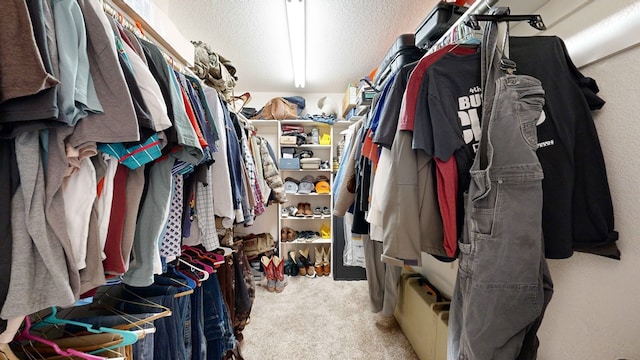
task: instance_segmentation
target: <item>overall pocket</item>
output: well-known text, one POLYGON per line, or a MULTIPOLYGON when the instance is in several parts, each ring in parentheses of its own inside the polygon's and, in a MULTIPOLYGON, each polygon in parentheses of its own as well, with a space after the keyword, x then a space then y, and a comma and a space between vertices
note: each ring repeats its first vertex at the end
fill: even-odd
POLYGON ((534 87, 520 93, 516 105, 516 116, 519 122, 522 136, 525 141, 533 150, 537 149, 537 142, 538 144, 536 124, 540 118, 545 101, 544 98, 544 90, 540 87, 534 87))

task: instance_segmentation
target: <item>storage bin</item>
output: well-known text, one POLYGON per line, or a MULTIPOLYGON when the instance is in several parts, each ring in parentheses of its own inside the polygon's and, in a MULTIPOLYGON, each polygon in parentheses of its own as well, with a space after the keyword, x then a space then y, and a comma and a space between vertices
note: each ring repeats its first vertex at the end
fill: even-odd
POLYGON ((450 301, 438 302, 437 297, 419 284, 419 278, 414 274, 403 274, 399 285, 397 305, 394 314, 402 330, 418 356, 422 360, 446 360, 446 346, 448 329, 441 324, 440 313, 448 312, 450 301), (444 352, 441 348, 444 343, 444 352))
POLYGON ((300 168, 300 159, 298 158, 281 158, 279 162, 279 165, 280 169, 289 170, 299 170, 300 168))

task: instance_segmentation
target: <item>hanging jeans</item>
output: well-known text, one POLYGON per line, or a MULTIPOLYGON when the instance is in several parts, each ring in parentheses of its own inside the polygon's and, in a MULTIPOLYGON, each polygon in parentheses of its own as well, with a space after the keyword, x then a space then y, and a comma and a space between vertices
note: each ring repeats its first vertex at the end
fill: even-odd
POLYGON ((550 298, 551 280, 544 255, 541 221, 542 211, 542 187, 543 171, 535 152, 537 147, 536 123, 540 116, 544 102, 544 92, 539 81, 531 76, 506 75, 499 69, 496 48, 496 35, 492 25, 488 25, 483 41, 484 97, 483 105, 482 132, 479 148, 470 171, 471 181, 465 202, 465 222, 460 243, 459 267, 450 311, 448 356, 449 360, 522 359, 535 358, 537 343, 535 333, 541 322, 543 311, 550 298))

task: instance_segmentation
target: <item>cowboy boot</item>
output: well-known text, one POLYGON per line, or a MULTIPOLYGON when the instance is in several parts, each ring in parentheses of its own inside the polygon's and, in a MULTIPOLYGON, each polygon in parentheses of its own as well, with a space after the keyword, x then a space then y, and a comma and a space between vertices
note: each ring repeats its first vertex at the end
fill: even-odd
POLYGON ((305 266, 297 256, 297 254, 294 250, 289 252, 289 257, 294 263, 298 267, 298 271, 299 275, 304 276, 307 274, 305 266))
POLYGON ((314 247, 315 255, 315 261, 314 265, 315 269, 315 272, 317 276, 322 276, 324 275, 322 263, 323 259, 322 257, 323 249, 322 252, 318 250, 317 246, 315 249, 314 247))
POLYGON ((275 291, 276 281, 276 276, 275 269, 273 265, 272 259, 266 256, 262 256, 261 261, 263 265, 264 271, 266 275, 267 279, 267 290, 271 292, 275 291))
POLYGON ((306 272, 306 276, 309 277, 315 277, 315 274, 314 267, 311 263, 309 259, 309 250, 310 249, 307 248, 299 250, 299 253, 300 261, 304 264, 306 272))
POLYGON ((272 265, 274 269, 275 275, 275 291, 279 293, 282 292, 287 284, 284 277, 284 262, 278 256, 274 255, 272 259, 272 265))
POLYGON ((330 256, 329 249, 325 250, 327 251, 325 252, 324 246, 322 249, 323 254, 322 257, 322 261, 323 273, 325 276, 329 276, 331 271, 330 262, 330 256))

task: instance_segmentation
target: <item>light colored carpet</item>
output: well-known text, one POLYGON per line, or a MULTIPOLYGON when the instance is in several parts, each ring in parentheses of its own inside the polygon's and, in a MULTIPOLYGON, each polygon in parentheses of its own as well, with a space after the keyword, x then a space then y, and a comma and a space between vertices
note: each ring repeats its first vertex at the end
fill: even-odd
POLYGON ((371 312, 367 285, 367 281, 334 281, 330 276, 317 278, 289 277, 289 282, 282 293, 268 292, 264 284, 258 283, 250 322, 243 331, 244 337, 241 347, 242 355, 248 360, 289 359, 321 359, 376 360, 381 359, 416 360, 418 359, 405 336, 397 326, 391 330, 380 330, 375 324, 380 315, 371 312))

